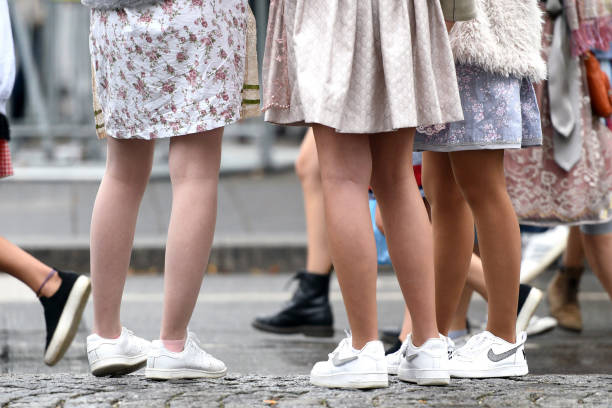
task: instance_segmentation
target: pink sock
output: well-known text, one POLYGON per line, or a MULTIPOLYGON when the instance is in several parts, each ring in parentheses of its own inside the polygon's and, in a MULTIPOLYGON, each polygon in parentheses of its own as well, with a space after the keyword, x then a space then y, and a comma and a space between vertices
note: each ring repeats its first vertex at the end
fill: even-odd
POLYGON ((183 351, 186 339, 178 340, 161 340, 166 349, 173 352, 179 352, 183 351))

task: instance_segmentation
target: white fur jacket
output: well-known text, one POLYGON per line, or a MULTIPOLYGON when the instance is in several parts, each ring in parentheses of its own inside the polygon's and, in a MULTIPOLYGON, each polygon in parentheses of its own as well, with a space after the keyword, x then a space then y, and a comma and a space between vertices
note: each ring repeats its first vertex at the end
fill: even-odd
POLYGON ((450 35, 451 46, 457 63, 475 65, 483 68, 487 71, 505 76, 515 76, 521 78, 528 78, 534 82, 538 82, 546 78, 546 66, 541 54, 542 30, 542 13, 537 0, 476 0, 476 16, 474 20, 455 23, 450 35))

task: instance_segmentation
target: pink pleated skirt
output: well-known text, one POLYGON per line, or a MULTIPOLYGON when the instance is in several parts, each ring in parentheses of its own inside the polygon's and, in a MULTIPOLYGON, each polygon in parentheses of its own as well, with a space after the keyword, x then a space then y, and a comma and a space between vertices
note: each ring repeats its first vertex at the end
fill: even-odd
POLYGON ((463 119, 452 54, 439 1, 429 0, 271 0, 268 33, 263 69, 264 105, 266 121, 281 124, 324 124, 344 133, 377 133, 404 128, 452 122, 463 119))

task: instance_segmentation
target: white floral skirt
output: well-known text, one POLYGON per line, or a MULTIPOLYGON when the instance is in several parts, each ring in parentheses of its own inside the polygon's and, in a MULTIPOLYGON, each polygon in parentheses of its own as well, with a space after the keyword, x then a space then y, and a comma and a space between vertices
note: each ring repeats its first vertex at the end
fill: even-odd
POLYGON ((159 5, 135 9, 124 9, 108 11, 93 10, 91 16, 90 50, 94 72, 94 85, 102 115, 106 134, 115 138, 155 139, 190 134, 221 127, 237 121, 240 117, 241 101, 246 56, 247 0, 166 0, 159 5))

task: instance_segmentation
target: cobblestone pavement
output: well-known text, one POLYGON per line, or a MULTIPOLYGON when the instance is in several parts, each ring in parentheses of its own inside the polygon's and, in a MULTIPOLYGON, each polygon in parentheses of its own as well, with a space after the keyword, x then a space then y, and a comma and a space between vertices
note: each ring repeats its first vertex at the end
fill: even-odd
POLYGON ((521 378, 485 380, 453 380, 449 387, 421 387, 404 383, 392 377, 389 388, 366 391, 346 390, 331 390, 310 386, 306 376, 237 376, 229 375, 223 379, 196 381, 155 382, 146 380, 142 375, 136 374, 118 378, 96 378, 89 375, 56 374, 52 375, 12 375, 0 377, 0 406, 4 408, 30 407, 35 406, 60 407, 224 407, 395 407, 418 406, 455 407, 463 406, 506 407, 609 407, 612 403, 612 376, 529 376, 521 378))
MULTIPOLYGON (((301 336, 279 336, 258 332, 250 327, 250 321, 256 315, 275 311, 290 295, 291 289, 284 286, 290 275, 261 275, 238 274, 207 276, 190 327, 203 341, 204 348, 226 363, 231 371, 225 379, 201 381, 154 382, 146 381, 141 372, 121 378, 99 379, 88 375, 84 350, 92 319, 91 303, 87 308, 77 337, 63 359, 54 368, 43 365, 44 323, 40 306, 32 292, 8 277, 0 278, 0 407, 122 407, 126 406, 181 407, 185 406, 218 407, 364 407, 368 406, 395 407, 413 406, 612 407, 612 317, 610 301, 591 274, 585 275, 581 287, 581 300, 585 329, 580 335, 558 329, 529 339, 526 348, 531 375, 520 379, 492 380, 453 380, 450 387, 421 388, 392 380, 390 388, 371 391, 350 391, 328 390, 310 386, 306 376, 314 362, 325 358, 343 336, 342 331, 348 324, 336 280, 332 281, 331 299, 334 309, 336 334, 331 338, 309 338, 301 336)), ((123 323, 147 339, 157 338, 161 318, 162 280, 161 276, 139 276, 128 278, 122 311, 123 323)), ((403 304, 395 276, 381 273, 378 283, 379 318, 380 327, 394 327, 400 321, 403 304)), ((483 321, 485 302, 475 299, 470 311, 472 321, 483 321)), ((536 282, 541 288, 550 279, 550 271, 536 282)), ((547 314, 544 301, 537 312, 541 315, 547 314)))

